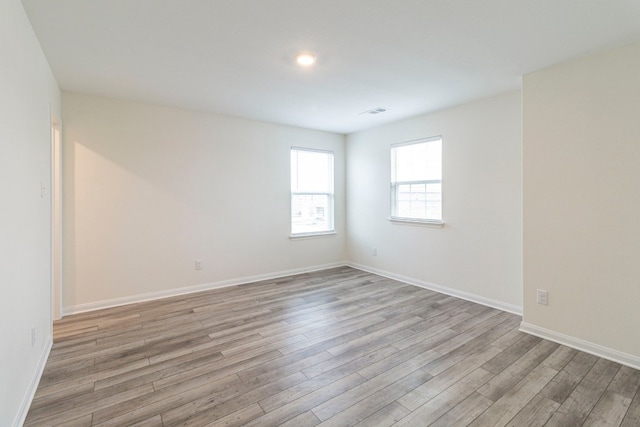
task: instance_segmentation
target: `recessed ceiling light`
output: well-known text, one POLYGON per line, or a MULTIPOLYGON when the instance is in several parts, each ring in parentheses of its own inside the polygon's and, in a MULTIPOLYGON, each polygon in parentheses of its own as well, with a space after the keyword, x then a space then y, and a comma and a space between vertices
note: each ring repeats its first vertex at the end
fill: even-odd
POLYGON ((299 65, 307 67, 312 65, 316 62, 317 58, 316 56, 310 53, 306 52, 300 52, 302 53, 298 53, 295 57, 296 61, 299 65))

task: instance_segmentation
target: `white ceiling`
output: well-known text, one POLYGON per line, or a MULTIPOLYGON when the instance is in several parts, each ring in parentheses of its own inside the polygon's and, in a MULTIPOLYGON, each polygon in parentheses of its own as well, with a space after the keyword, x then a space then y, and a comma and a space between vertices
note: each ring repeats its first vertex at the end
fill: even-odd
POLYGON ((22 0, 26 10, 62 90, 155 103, 341 133, 349 133, 520 87, 522 75, 567 59, 640 40, 640 0, 54 0, 22 0), (317 53, 319 60, 312 69, 302 69, 294 64, 293 57, 301 49, 317 53), (357 114, 378 106, 389 110, 376 116, 357 114))

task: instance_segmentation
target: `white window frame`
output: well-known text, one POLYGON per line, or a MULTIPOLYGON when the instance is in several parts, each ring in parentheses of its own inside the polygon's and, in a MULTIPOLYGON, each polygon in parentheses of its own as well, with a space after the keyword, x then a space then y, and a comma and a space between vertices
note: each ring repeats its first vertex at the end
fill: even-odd
MULTIPOLYGON (((304 191, 294 191, 293 184, 291 184, 290 215, 290 239, 310 238, 335 235, 335 180, 335 156, 334 151, 311 148, 292 146, 290 152, 291 160, 295 150, 314 153, 330 154, 331 160, 330 192, 304 191), (327 223, 327 229, 319 231, 305 232, 294 232, 294 201, 297 196, 314 196, 316 195, 323 195, 327 197, 328 210, 327 223)), ((291 163, 290 168, 291 177, 290 181, 293 182, 293 166, 291 163)))
MULTIPOLYGON (((424 138, 392 144, 390 149, 391 159, 391 172, 390 195, 390 216, 389 220, 394 223, 422 225, 436 227, 441 227, 444 225, 442 212, 443 208, 442 197, 443 193, 442 180, 442 176, 438 179, 421 180, 413 181, 404 181, 396 180, 395 161, 395 154, 394 150, 401 147, 405 147, 410 145, 425 144, 436 141, 440 141, 441 147, 443 142, 442 136, 434 136, 432 137, 424 138), (440 184, 440 218, 405 217, 397 215, 398 189, 401 185, 428 185, 430 184, 440 184)), ((442 156, 440 162, 442 166, 442 156)))

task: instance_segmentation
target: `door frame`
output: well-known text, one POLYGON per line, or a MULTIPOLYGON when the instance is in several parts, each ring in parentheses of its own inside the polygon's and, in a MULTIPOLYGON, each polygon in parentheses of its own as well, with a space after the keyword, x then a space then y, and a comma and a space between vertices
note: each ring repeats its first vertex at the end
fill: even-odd
POLYGON ((52 326, 54 320, 59 320, 62 316, 62 205, 62 184, 61 180, 62 176, 62 157, 61 122, 52 111, 51 116, 51 175, 50 179, 51 193, 51 282, 52 326))

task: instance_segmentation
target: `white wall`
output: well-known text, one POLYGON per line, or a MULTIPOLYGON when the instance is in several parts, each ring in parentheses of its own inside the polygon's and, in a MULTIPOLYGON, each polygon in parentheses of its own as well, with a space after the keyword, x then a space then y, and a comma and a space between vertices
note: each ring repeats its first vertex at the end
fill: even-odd
POLYGON ((369 268, 445 287, 459 295, 467 296, 514 311, 520 311, 522 296, 521 183, 521 98, 519 92, 512 92, 481 100, 434 114, 409 119, 350 135, 347 139, 348 256, 350 261, 369 268), (390 213, 390 144, 436 135, 443 136, 443 228, 392 224, 388 220, 390 213), (374 245, 379 254, 375 257, 370 254, 374 245))
POLYGON ((637 365, 640 361, 640 342, 638 338, 640 287, 640 44, 564 63, 526 76, 523 88, 524 201, 524 323, 550 332, 562 334, 633 356, 637 365), (535 293, 537 288, 549 290, 549 306, 535 304, 535 293))
POLYGON ((50 211, 50 122, 51 112, 60 117, 60 95, 59 90, 19 0, 0 0, 0 132, 0 284, 2 291, 0 319, 0 426, 18 425, 26 414, 31 397, 39 378, 39 372, 50 347, 51 338, 50 211), (36 326, 36 342, 31 345, 31 329, 36 326), (41 181, 47 189, 41 198, 41 181))
POLYGON ((235 118, 64 92, 63 178, 64 192, 64 275, 63 306, 67 312, 143 295, 172 292, 180 288, 293 270, 339 262, 344 259, 345 231, 344 198, 344 136, 235 118), (335 154, 336 188, 336 236, 290 241, 290 146, 301 146, 333 150, 335 154), (203 259, 203 270, 194 270, 195 259, 203 259))

